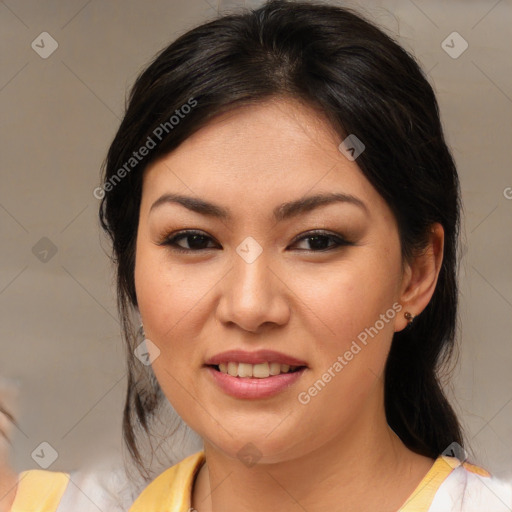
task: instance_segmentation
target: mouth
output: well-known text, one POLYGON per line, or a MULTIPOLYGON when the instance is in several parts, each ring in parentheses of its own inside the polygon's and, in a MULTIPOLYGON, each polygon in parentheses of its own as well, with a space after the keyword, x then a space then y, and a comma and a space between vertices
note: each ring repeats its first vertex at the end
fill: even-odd
POLYGON ((223 363, 205 365, 209 381, 226 394, 238 399, 251 400, 269 399, 278 395, 299 382, 308 367, 303 365, 290 365, 286 363, 270 362, 260 362, 253 364, 230 361, 223 363))
POLYGON ((239 399, 267 399, 278 395, 299 382, 303 375, 309 368, 306 362, 291 355, 267 349, 252 351, 233 349, 218 354, 207 359, 204 364, 209 380, 219 389, 225 393, 239 399))
POLYGON ((283 364, 276 362, 266 362, 254 364, 229 361, 224 363, 220 363, 216 365, 205 365, 221 373, 226 374, 232 377, 241 378, 263 379, 276 376, 283 374, 289 374, 299 372, 307 367, 304 365, 293 365, 283 364))

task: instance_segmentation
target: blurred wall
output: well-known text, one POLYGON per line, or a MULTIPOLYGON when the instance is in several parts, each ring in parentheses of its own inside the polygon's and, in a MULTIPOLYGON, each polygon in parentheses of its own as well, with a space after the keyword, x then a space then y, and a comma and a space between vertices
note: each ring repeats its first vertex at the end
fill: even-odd
MULTIPOLYGON (((67 470, 121 448, 120 423, 126 376, 107 244, 100 233, 97 218, 98 201, 92 192, 99 183, 99 169, 122 115, 126 91, 144 65, 161 48, 189 28, 234 5, 244 3, 207 0, 102 1, 96 0, 8 0, 0 2, 1 54, 0 103, 1 111, 0 184, 0 289, 1 345, 0 375, 18 383, 19 427, 14 434, 13 463, 17 471, 39 467, 37 455, 43 450, 52 470, 67 470)), ((512 68, 510 41, 511 1, 375 0, 343 3, 361 11, 391 33, 420 60, 438 94, 446 134, 460 172, 465 210, 461 291, 461 356, 450 391, 467 431, 467 439, 479 461, 497 475, 512 476, 512 174, 511 170, 512 68)), ((246 2, 246 6, 258 6, 260 1, 246 2)))

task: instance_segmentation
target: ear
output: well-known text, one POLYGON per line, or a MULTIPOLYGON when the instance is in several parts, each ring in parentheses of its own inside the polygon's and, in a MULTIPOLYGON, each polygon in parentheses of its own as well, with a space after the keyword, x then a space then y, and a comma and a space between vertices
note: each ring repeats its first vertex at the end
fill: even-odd
MULTIPOLYGON (((428 246, 420 253, 415 256, 412 261, 407 263, 403 275, 401 286, 400 302, 403 308, 403 313, 409 312, 414 316, 418 316, 427 306, 434 292, 437 282, 443 258, 444 240, 444 230, 441 224, 435 223, 430 227, 430 232, 428 246)), ((406 318, 401 314, 398 318, 395 324, 395 332, 400 331, 406 327, 408 323, 406 318)))

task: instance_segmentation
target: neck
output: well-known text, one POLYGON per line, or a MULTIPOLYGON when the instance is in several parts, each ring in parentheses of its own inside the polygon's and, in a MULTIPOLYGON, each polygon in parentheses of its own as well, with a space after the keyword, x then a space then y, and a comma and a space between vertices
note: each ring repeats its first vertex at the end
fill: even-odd
POLYGON ((205 463, 198 475, 193 493, 192 507, 199 512, 253 512, 278 509, 282 512, 313 512, 327 510, 339 510, 342 502, 343 509, 358 512, 370 510, 397 510, 403 504, 432 465, 433 460, 416 454, 408 449, 388 425, 383 407, 378 412, 359 418, 350 428, 313 451, 305 451, 304 446, 299 457, 266 464, 257 464, 249 468, 238 460, 228 456, 212 444, 205 441, 205 463))

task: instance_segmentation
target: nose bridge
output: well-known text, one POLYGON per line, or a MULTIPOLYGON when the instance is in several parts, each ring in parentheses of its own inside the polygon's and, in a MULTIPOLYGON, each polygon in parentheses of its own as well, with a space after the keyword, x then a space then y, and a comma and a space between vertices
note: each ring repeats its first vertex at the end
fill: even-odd
POLYGON ((223 290, 219 311, 219 315, 224 322, 232 322, 247 330, 256 331, 261 324, 270 322, 281 323, 286 320, 288 309, 285 298, 271 269, 270 253, 264 250, 255 240, 248 237, 237 247, 233 257, 233 267, 226 285, 223 290))
POLYGON ((272 285, 270 275, 268 251, 264 252, 261 246, 252 239, 243 241, 237 248, 234 257, 233 281, 231 289, 236 303, 240 309, 250 311, 256 311, 264 306, 265 301, 270 299, 271 292, 269 289, 272 285))

